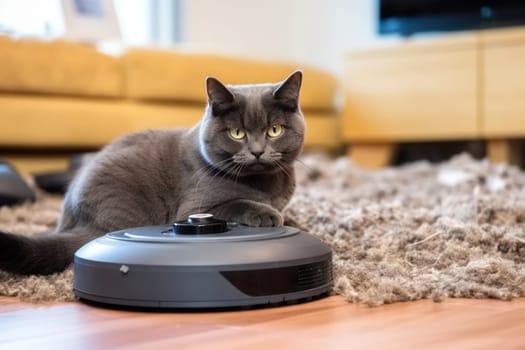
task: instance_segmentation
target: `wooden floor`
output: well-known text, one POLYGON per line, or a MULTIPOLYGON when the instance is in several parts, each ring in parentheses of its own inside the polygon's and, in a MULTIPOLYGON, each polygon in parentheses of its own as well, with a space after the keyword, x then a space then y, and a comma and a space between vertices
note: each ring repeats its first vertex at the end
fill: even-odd
POLYGON ((525 349, 525 298, 512 301, 450 299, 441 303, 423 301, 400 303, 373 308, 348 303, 337 295, 303 304, 245 311, 205 312, 142 312, 105 309, 79 303, 63 303, 48 305, 35 305, 20 303, 15 298, 0 297, 0 349, 75 349, 178 349, 318 349, 525 349))

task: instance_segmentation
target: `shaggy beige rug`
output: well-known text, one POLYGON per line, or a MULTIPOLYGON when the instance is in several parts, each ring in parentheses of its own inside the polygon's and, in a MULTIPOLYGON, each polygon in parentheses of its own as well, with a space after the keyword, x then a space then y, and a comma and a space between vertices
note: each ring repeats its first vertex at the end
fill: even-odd
MULTIPOLYGON (((417 163, 402 167, 373 172, 360 169, 344 158, 331 160, 323 156, 305 156, 298 168, 298 186, 296 194, 285 212, 287 219, 298 224, 323 240, 332 247, 334 254, 335 293, 345 296, 349 301, 365 303, 372 306, 387 303, 428 298, 438 301, 451 297, 511 299, 525 294, 525 174, 517 168, 474 160, 465 154, 442 164, 417 163)), ((75 300, 72 291, 72 269, 51 276, 22 278, 0 273, 0 294, 16 296, 23 300, 34 302, 54 300, 75 300)), ((0 229, 26 235, 41 234, 53 226, 58 216, 61 198, 40 194, 38 202, 11 208, 0 208, 0 229)))

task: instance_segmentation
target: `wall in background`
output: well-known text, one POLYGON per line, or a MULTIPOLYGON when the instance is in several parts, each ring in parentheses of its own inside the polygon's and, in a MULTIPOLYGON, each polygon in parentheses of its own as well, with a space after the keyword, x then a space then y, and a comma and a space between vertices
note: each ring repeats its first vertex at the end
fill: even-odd
POLYGON ((115 0, 114 3, 115 9, 119 22, 123 42, 127 45, 134 46, 142 46, 150 44, 153 36, 151 23, 152 13, 151 0, 115 0))
MULTIPOLYGON (((341 71, 344 53, 350 49, 382 45, 398 41, 398 37, 381 37, 377 35, 376 22, 377 0, 165 0, 113 0, 119 20, 123 43, 128 46, 171 46, 181 41, 189 48, 233 55, 296 62, 300 65, 312 65, 337 73, 341 71)), ((17 36, 37 36, 51 39, 63 35, 65 29, 62 17, 60 0, 0 0, 0 32, 14 31, 17 36)))
POLYGON ((233 55, 298 62, 323 68, 337 73, 341 70, 344 53, 350 49, 383 45, 401 40, 397 37, 381 37, 377 35, 376 20, 377 2, 373 0, 259 0, 223 0, 219 1, 207 0, 186 0, 185 5, 185 25, 184 36, 186 45, 196 49, 220 52, 233 55))
POLYGON ((62 34, 65 31, 60 0, 44 0, 40 1, 30 0, 0 0, 0 32, 21 36, 26 36, 52 38, 62 34))
MULTIPOLYGON (((35 37, 47 39, 52 39, 64 36, 65 30, 61 0, 0 0, 0 33, 5 33, 20 37, 35 37)), ((166 35, 155 26, 154 22, 167 22, 163 17, 162 21, 154 20, 154 11, 171 5, 171 0, 114 0, 114 5, 120 24, 122 39, 125 45, 138 46, 150 45, 154 43, 165 42, 166 35)))

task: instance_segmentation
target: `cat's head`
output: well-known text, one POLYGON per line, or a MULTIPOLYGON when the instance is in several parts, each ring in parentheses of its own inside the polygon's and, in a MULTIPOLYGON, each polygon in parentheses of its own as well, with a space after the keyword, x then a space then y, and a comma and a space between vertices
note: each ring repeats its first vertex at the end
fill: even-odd
POLYGON ((302 71, 296 71, 283 81, 275 84, 233 85, 224 86, 219 80, 212 77, 206 78, 206 87, 208 98, 208 103, 204 117, 199 126, 199 146, 201 155, 210 165, 238 176, 267 172, 277 171, 283 167, 292 164, 302 150, 304 140, 305 126, 304 119, 299 106, 299 95, 302 79, 302 71))

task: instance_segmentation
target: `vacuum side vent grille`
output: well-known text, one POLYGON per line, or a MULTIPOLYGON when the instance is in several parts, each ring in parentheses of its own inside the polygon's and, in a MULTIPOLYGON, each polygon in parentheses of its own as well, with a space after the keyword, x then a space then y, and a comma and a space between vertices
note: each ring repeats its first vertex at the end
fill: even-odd
POLYGON ((330 260, 320 262, 301 266, 298 269, 297 281, 299 286, 303 289, 307 289, 316 287, 325 284, 332 282, 332 264, 330 260))
POLYGON ((253 296, 262 296, 297 292, 327 285, 332 283, 332 269, 331 256, 325 260, 318 262, 301 265, 278 268, 274 268, 254 270, 228 271, 222 271, 221 273, 229 282, 246 295, 253 296))

